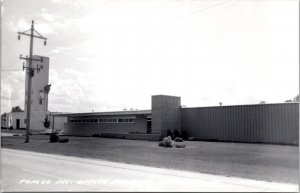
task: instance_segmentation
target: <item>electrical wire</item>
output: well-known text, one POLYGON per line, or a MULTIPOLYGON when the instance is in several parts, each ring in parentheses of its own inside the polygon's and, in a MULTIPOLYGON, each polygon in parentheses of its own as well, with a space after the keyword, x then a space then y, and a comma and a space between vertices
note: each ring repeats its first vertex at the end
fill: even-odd
POLYGON ((185 15, 179 17, 174 20, 179 20, 188 16, 190 16, 198 13, 201 12, 217 7, 232 1, 234 0, 225 0, 219 3, 214 4, 210 6, 205 7, 191 12, 185 15))
MULTIPOLYGON (((108 1, 99 5, 92 7, 94 8, 87 9, 81 12, 73 14, 70 18, 76 18, 81 17, 85 14, 92 11, 97 9, 102 8, 107 5, 111 4, 114 0, 108 0, 108 1)), ((45 48, 48 49, 48 50, 52 48, 66 46, 64 45, 69 45, 73 43, 79 42, 86 39, 90 36, 94 34, 92 33, 88 33, 90 34, 86 34, 86 35, 62 44, 56 45, 55 45, 45 48)), ((6 69, 10 67, 17 64, 14 64, 20 59, 11 59, 7 62, 4 63, 9 63, 9 64, 4 66, 2 71, 11 71, 6 69)), ((40 50, 44 48, 45 47, 39 47, 39 48, 32 50, 35 52, 40 50)), ((57 40, 54 44, 59 42, 61 40, 57 40)), ((55 11, 54 12, 50 12, 50 13, 54 13, 59 11, 55 11)), ((6 50, 8 50, 7 48, 6 50)), ((48 52, 50 52, 49 50, 48 52)))

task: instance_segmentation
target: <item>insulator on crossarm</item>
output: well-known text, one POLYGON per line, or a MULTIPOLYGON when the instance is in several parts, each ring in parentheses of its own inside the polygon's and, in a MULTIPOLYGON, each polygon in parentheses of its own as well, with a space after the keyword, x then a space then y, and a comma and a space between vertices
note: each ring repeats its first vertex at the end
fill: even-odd
POLYGON ((45 39, 44 43, 45 47, 47 43, 45 39))
POLYGON ((19 33, 18 38, 19 41, 21 38, 19 33))

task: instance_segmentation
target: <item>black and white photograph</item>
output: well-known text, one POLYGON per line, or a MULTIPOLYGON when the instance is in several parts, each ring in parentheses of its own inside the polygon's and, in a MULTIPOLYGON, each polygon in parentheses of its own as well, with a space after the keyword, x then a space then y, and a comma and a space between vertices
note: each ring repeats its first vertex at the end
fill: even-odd
POLYGON ((299 0, 1 0, 1 45, 0 49, 1 67, 1 192, 299 192, 299 0))

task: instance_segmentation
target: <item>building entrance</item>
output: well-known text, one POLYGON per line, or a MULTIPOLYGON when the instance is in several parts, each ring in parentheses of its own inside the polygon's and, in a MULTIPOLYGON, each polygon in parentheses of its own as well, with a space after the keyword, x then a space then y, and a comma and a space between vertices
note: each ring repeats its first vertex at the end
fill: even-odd
POLYGON ((20 129, 20 119, 16 119, 16 129, 20 129))
POLYGON ((147 134, 150 134, 152 132, 151 129, 152 122, 151 118, 147 118, 147 134))

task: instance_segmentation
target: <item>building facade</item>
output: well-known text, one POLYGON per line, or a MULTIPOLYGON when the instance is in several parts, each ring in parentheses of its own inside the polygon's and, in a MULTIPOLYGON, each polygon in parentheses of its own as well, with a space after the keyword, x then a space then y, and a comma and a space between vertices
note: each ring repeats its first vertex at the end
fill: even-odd
MULTIPOLYGON (((31 102, 31 120, 30 127, 31 125, 31 130, 44 130, 45 128, 43 124, 45 117, 49 114, 48 107, 48 94, 50 90, 49 79, 49 59, 48 57, 40 56, 33 56, 34 60, 32 62, 32 66, 36 68, 38 67, 40 68, 39 72, 36 72, 36 70, 32 79, 31 102)), ((26 116, 27 110, 27 94, 28 90, 27 85, 28 73, 26 73, 25 93, 25 97, 24 112, 26 116)), ((25 123, 26 125, 26 121, 25 119, 25 123)))
POLYGON ((26 127, 25 121, 26 119, 26 114, 23 112, 9 112, 11 113, 6 113, 5 122, 6 125, 3 124, 4 129, 5 128, 14 129, 25 129, 26 127))
POLYGON ((108 112, 88 113, 56 114, 56 116, 67 116, 67 121, 64 125, 63 133, 67 135, 82 136, 114 136, 113 133, 120 138, 132 138, 132 135, 143 136, 138 139, 149 139, 146 137, 155 135, 157 140, 167 135, 167 130, 172 130, 185 131, 190 136, 194 137, 198 140, 238 142, 255 143, 265 143, 278 144, 299 145, 299 103, 289 103, 267 104, 205 107, 182 108, 180 97, 161 95, 152 96, 152 110, 108 112))
POLYGON ((182 108, 181 112, 182 130, 187 131, 189 135, 193 136, 200 140, 237 142, 256 143, 287 144, 292 145, 299 145, 299 103, 277 103, 273 104, 238 105, 230 106, 200 107, 186 108, 182 108))
POLYGON ((87 136, 100 135, 104 133, 142 133, 146 134, 147 132, 150 133, 148 123, 151 118, 151 110, 146 110, 142 111, 128 111, 110 112, 88 113, 84 113, 62 114, 68 117, 68 122, 64 124, 64 128, 63 133, 67 135, 87 136))
MULTIPOLYGON (((49 128, 53 130, 62 130, 64 134, 78 136, 107 136, 132 139, 141 139, 158 140, 167 135, 167 130, 173 130, 184 131, 199 140, 227 141, 236 142, 264 143, 287 144, 299 144, 299 102, 291 103, 266 104, 208 107, 181 108, 181 97, 162 95, 152 95, 151 110, 128 111, 108 112, 78 113, 50 113, 48 110, 48 95, 50 90, 49 79, 49 58, 40 56, 34 56, 37 61, 33 61, 33 67, 40 66, 40 72, 35 74, 32 80, 31 121, 31 131, 41 131, 45 130, 44 123, 46 117, 50 118, 50 124, 49 128)), ((4 121, 8 128, 19 129, 26 128, 26 109, 27 111, 26 98, 28 89, 25 85, 25 112, 8 113, 4 121)))

